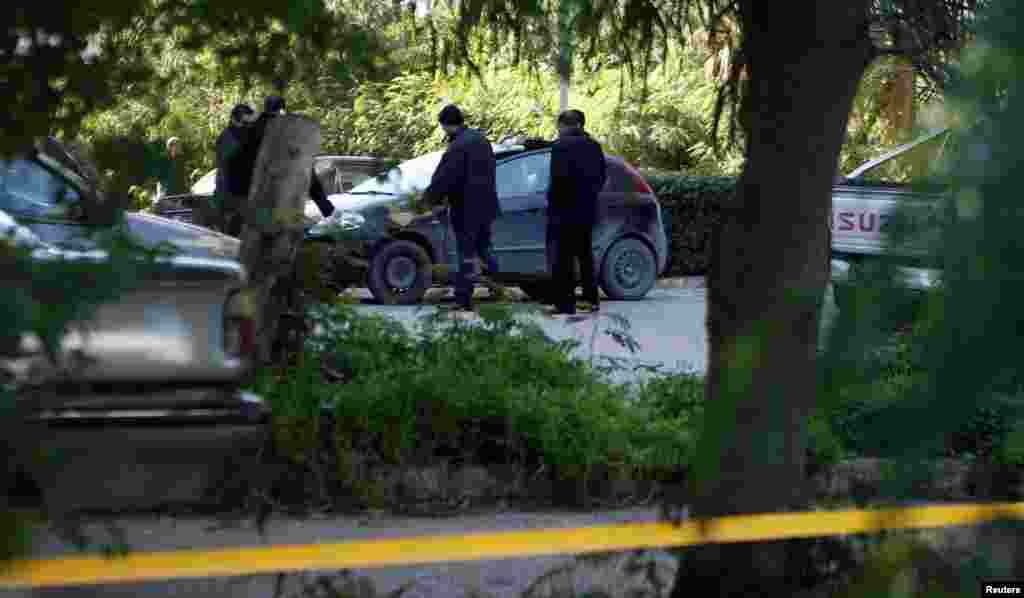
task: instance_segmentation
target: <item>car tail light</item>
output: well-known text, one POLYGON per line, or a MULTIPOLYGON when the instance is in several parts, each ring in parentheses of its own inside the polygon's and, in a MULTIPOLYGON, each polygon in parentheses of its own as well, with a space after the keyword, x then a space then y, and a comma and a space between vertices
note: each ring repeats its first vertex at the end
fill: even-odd
POLYGON ((637 192, 648 194, 653 194, 654 191, 637 169, 627 162, 626 162, 624 167, 634 181, 637 192))
POLYGON ((233 357, 253 356, 256 352, 256 336, 255 311, 242 292, 234 292, 225 304, 224 311, 223 347, 226 354, 233 357))
POLYGON ((227 355, 234 357, 241 357, 254 355, 256 347, 256 338, 255 321, 251 318, 234 316, 225 318, 224 335, 224 350, 227 355))

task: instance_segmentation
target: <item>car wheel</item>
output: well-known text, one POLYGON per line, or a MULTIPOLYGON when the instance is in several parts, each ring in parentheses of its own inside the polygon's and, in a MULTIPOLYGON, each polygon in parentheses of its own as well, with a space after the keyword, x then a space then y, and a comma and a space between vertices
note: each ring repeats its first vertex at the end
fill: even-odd
POLYGON ((606 254, 601 270, 601 286, 609 298, 616 300, 635 300, 643 298, 655 284, 657 273, 657 261, 655 256, 645 243, 635 238, 625 238, 615 242, 606 254))
POLYGON ((419 303, 432 284, 431 260, 425 250, 415 243, 408 241, 393 241, 381 248, 374 257, 369 267, 368 286, 375 299, 381 303, 408 305, 419 303))

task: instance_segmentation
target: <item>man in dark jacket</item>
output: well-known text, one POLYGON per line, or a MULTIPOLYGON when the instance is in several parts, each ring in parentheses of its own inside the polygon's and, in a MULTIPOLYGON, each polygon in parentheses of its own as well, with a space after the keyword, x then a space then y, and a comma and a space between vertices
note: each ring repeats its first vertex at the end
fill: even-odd
POLYGON ((212 224, 221 231, 233 236, 240 235, 241 217, 239 210, 247 197, 232 194, 227 181, 230 177, 231 163, 242 149, 246 140, 245 132, 252 124, 256 117, 254 110, 246 104, 238 104, 231 111, 229 126, 221 133, 216 142, 216 172, 213 213, 217 217, 209 219, 204 216, 202 224, 207 227, 212 224))
MULTIPOLYGON (((230 192, 247 199, 265 130, 271 119, 285 112, 285 99, 279 96, 268 96, 265 101, 263 112, 245 133, 245 140, 241 149, 232 160, 228 160, 229 168, 227 183, 230 192)), ((321 183, 315 172, 315 168, 311 167, 312 171, 309 193, 324 217, 330 216, 334 209, 328 199, 321 183)))
POLYGON ((462 309, 471 309, 474 284, 479 274, 476 270, 476 257, 485 262, 485 274, 492 275, 498 270, 497 263, 491 251, 492 226, 499 212, 496 185, 496 162, 491 143, 480 130, 466 128, 461 111, 455 105, 447 105, 439 114, 439 123, 448 135, 449 145, 432 177, 431 183, 424 192, 424 200, 429 204, 437 204, 442 197, 447 197, 450 208, 451 223, 455 233, 460 263, 456 277, 455 294, 456 303, 462 309))
POLYGON ((584 293, 583 297, 595 312, 599 309, 599 295, 595 277, 592 242, 594 225, 597 217, 598 196, 606 181, 606 164, 601 145, 584 131, 585 117, 581 111, 567 110, 558 116, 559 139, 552 146, 550 185, 548 193, 549 237, 553 240, 555 256, 552 275, 552 288, 555 313, 570 315, 576 313, 574 262, 578 260, 584 293))

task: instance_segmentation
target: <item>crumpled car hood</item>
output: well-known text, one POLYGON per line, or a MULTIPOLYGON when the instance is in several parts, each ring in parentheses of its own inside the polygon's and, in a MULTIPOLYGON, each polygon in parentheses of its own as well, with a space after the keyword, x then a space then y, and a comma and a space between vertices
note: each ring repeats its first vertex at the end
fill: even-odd
POLYGON ((239 259, 241 240, 209 229, 194 225, 150 214, 135 212, 125 213, 125 221, 130 232, 137 237, 144 245, 152 247, 162 243, 171 243, 184 255, 192 257, 203 257, 239 259))

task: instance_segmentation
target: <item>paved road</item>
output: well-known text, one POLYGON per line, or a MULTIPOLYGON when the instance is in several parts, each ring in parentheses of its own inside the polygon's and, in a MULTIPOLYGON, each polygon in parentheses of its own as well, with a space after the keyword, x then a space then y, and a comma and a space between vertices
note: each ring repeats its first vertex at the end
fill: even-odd
MULTIPOLYGON (((680 288, 655 288, 641 301, 615 301, 605 300, 602 304, 602 314, 614 313, 625 317, 630 323, 629 333, 640 343, 640 349, 635 355, 623 347, 603 331, 616 328, 615 323, 608 317, 591 317, 580 323, 571 323, 562 318, 535 316, 549 336, 557 341, 571 338, 583 341, 576 354, 587 359, 591 354, 591 342, 597 325, 598 331, 593 349, 596 360, 606 356, 627 360, 630 367, 660 365, 664 371, 683 371, 703 374, 707 367, 707 338, 705 325, 707 293, 701 278, 674 280, 680 288)), ((368 313, 383 314, 403 323, 411 330, 417 330, 419 318, 436 311, 437 300, 421 306, 385 306, 373 304, 368 291, 360 290, 357 295, 365 302, 359 309, 368 313)), ((836 315, 836 308, 830 287, 826 294, 823 312, 823 324, 829 321, 836 315)), ((613 380, 621 382, 635 380, 645 374, 642 370, 638 373, 621 372, 613 376, 613 380)))
MULTIPOLYGON (((144 551, 338 541, 437 534, 561 527, 658 520, 654 509, 637 509, 597 514, 557 512, 486 514, 449 519, 346 517, 316 520, 271 519, 263 541, 249 523, 231 529, 213 530, 212 520, 129 519, 118 522, 132 550, 144 551)), ((629 588, 650 587, 640 579, 631 580, 623 572, 630 554, 597 565, 568 556, 355 571, 371 582, 380 596, 411 583, 407 598, 461 598, 475 595, 503 598, 519 597, 543 575, 564 567, 566 571, 535 587, 537 598, 552 596, 569 586, 579 593, 598 587, 608 589, 616 596, 625 595, 629 588)), ((104 598, 175 596, 270 598, 274 593, 274 576, 263 575, 243 578, 188 580, 169 582, 13 591, 0 591, 0 598, 82 598, 89 595, 104 598)), ((55 556, 73 552, 73 548, 48 533, 39 533, 35 555, 55 556)), ((665 553, 650 553, 643 558, 654 562, 661 583, 670 584, 675 562, 665 553)), ((299 575, 288 577, 285 596, 295 596, 303 578, 299 575)), ((98 540, 109 537, 98 525, 89 532, 98 540)), ((309 596, 329 596, 325 593, 309 596)))
MULTIPOLYGON (((583 342, 575 354, 589 359, 591 353, 591 339, 594 339, 593 350, 596 360, 600 363, 603 356, 626 359, 631 367, 660 365, 667 371, 686 371, 702 373, 706 370, 707 345, 705 328, 706 292, 704 288, 653 289, 642 301, 603 301, 601 317, 590 316, 582 322, 572 323, 563 318, 533 316, 552 339, 559 340, 573 338, 583 342), (618 327, 608 313, 619 314, 630 322, 629 333, 641 344, 638 353, 632 354, 604 332, 618 327)), ((417 330, 418 319, 437 310, 436 303, 419 306, 383 306, 367 302, 358 309, 366 312, 382 314, 404 323, 410 330, 417 330)), ((613 377, 618 381, 632 380, 636 377, 623 372, 613 377)), ((360 297, 367 298, 369 294, 361 293, 360 297)))

